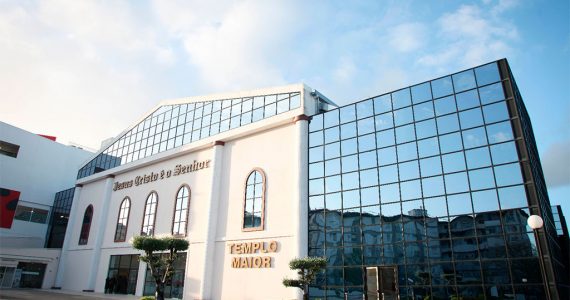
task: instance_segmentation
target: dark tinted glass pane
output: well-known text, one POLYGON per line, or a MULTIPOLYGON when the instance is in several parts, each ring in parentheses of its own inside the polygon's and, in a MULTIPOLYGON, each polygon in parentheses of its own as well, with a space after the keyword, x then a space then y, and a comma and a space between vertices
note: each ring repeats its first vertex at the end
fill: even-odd
MULTIPOLYGON (((481 281, 480 266, 478 262, 457 262, 455 266, 457 275, 456 279, 458 284, 469 284, 480 283, 481 281)), ((474 291, 470 291, 471 287, 459 287, 459 293, 465 297, 471 297, 476 298, 473 296, 481 295, 483 291, 476 287, 474 291)))

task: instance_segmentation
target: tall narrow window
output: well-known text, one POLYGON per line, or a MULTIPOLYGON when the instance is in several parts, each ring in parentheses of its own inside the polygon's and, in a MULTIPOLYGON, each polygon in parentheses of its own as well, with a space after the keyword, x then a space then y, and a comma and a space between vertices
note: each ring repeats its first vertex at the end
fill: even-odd
POLYGON ((154 229, 156 217, 156 210, 157 206, 158 196, 156 192, 151 192, 147 198, 145 206, 142 226, 141 235, 152 236, 154 235, 154 229))
POLYGON ((128 223, 128 219, 130 210, 130 200, 127 196, 122 202, 119 209, 118 218, 115 235, 114 240, 116 242, 124 242, 126 239, 128 223))
POLYGON ((246 180, 245 191, 243 217, 243 231, 250 231, 263 230, 264 228, 265 185, 265 175, 262 170, 255 168, 249 175, 246 180))
POLYGON ((190 194, 190 189, 184 185, 177 192, 175 208, 172 230, 172 234, 176 236, 186 236, 188 216, 188 209, 190 194))
POLYGON ((86 209, 85 211, 79 238, 79 245, 85 245, 89 242, 88 241, 93 214, 93 209, 92 205, 89 205, 86 209))

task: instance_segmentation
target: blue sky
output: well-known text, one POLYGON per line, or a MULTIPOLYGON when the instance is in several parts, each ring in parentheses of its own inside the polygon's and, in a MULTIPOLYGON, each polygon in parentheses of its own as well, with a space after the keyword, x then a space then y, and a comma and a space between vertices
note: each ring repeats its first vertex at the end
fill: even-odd
POLYGON ((0 1, 0 88, 1 100, 0 120, 36 133, 55 135, 63 142, 72 142, 97 149, 101 140, 117 135, 163 99, 304 82, 342 105, 504 57, 508 59, 532 119, 552 202, 565 204, 566 215, 570 217, 570 11, 569 1, 545 1, 489 0, 466 2, 452 1, 117 1, 0 1))

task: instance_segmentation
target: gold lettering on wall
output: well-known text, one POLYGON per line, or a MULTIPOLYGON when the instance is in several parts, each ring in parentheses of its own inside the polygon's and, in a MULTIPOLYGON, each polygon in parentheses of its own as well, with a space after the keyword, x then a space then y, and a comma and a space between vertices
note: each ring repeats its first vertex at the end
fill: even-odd
MULTIPOLYGON (((257 254, 274 253, 278 251, 278 241, 262 242, 257 242, 229 243, 228 246, 229 250, 229 254, 239 255, 248 254, 257 254)), ((257 256, 237 257, 233 256, 231 263, 232 268, 271 268, 272 256, 257 256)))
POLYGON ((120 182, 115 182, 113 186, 113 191, 129 188, 133 186, 137 186, 148 183, 179 175, 197 171, 205 168, 209 168, 211 160, 199 161, 194 160, 193 163, 186 165, 180 164, 176 165, 173 170, 162 170, 158 172, 151 172, 150 174, 146 174, 138 176, 131 180, 120 182))

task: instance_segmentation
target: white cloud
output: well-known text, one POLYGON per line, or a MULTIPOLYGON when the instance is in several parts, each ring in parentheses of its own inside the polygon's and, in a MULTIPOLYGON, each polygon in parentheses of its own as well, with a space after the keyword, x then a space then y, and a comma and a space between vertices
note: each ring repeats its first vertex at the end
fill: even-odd
POLYGON ((542 156, 542 163, 547 183, 550 188, 554 187, 570 185, 570 139, 562 142, 551 144, 546 150, 542 156))
POLYGON ((404 23, 388 29, 389 35, 389 45, 399 52, 408 52, 415 51, 421 48, 424 44, 425 39, 426 35, 426 30, 423 24, 419 23, 404 23))

